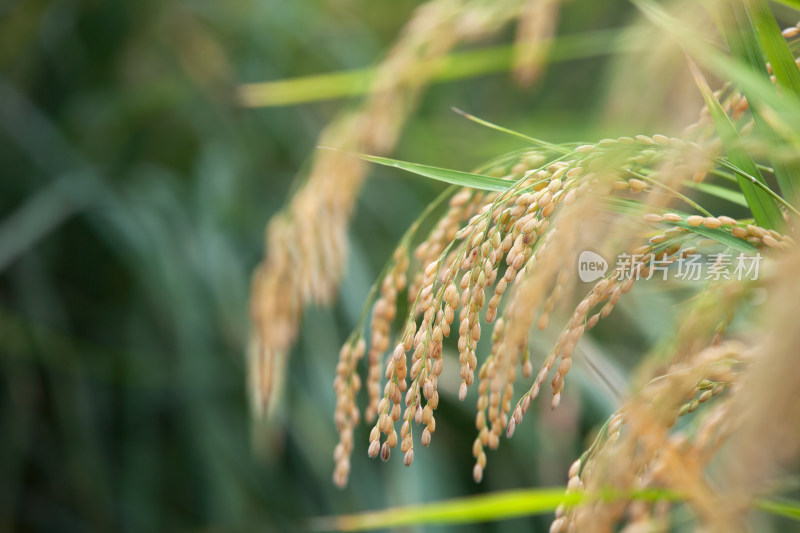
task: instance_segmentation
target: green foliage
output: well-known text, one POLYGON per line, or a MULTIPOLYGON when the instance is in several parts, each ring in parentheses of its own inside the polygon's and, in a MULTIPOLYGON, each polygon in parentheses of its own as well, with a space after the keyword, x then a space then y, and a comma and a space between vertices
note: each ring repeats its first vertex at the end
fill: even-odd
MULTIPOLYGON (((285 401, 271 427, 253 424, 247 407, 244 357, 249 341, 248 294, 250 275, 262 253, 264 223, 281 208, 322 127, 340 107, 324 100, 363 95, 374 64, 384 55, 418 2, 136 2, 54 2, 10 2, 0 9, 0 436, 0 531, 292 530, 310 517, 377 508, 388 510, 361 517, 342 517, 314 525, 347 529, 418 524, 474 524, 473 531, 548 530, 544 520, 529 518, 497 525, 476 523, 548 512, 565 499, 562 489, 534 489, 507 494, 500 489, 561 485, 567 467, 615 406, 585 369, 574 398, 575 418, 555 427, 535 419, 497 454, 481 488, 467 479, 472 459, 463 444, 473 438, 472 412, 450 396, 441 401, 452 422, 440 424, 441 443, 409 471, 354 459, 352 487, 341 493, 330 484, 334 432, 331 384, 336 350, 346 337, 379 270, 406 225, 430 210, 439 182, 494 191, 506 191, 511 181, 448 168, 472 169, 487 157, 532 145, 558 154, 571 153, 577 139, 598 139, 626 128, 628 117, 604 118, 602 80, 611 56, 651 46, 625 37, 618 25, 633 11, 627 2, 567 4, 548 59, 551 67, 540 86, 522 90, 508 80, 513 46, 503 43, 457 51, 444 60, 435 86, 416 113, 394 159, 363 155, 364 159, 424 176, 432 181, 395 180, 392 171, 376 171, 360 198, 352 226, 349 268, 336 306, 307 313, 290 368, 285 401), (518 138, 505 139, 470 130, 448 110, 453 104, 551 140, 547 142, 468 116, 518 138), (241 109, 239 99, 242 84, 270 79, 269 109, 241 109), (497 491, 480 499, 446 501, 450 496, 497 491), (444 500, 427 508, 394 506, 444 500), (436 161, 436 167, 406 161, 436 161)), ((765 2, 748 0, 751 56, 729 56, 690 37, 686 48, 707 71, 739 85, 749 98, 758 133, 769 144, 766 160, 749 154, 746 142, 709 99, 730 159, 716 170, 735 174, 743 194, 710 182, 689 186, 711 198, 704 206, 716 213, 715 200, 748 206, 759 223, 780 228, 779 200, 748 177, 761 178, 760 161, 773 167, 784 207, 798 199, 798 161, 784 154, 800 151, 800 81, 765 2), (763 67, 763 55, 772 62, 781 91, 771 84, 763 67)), ((633 333, 598 349, 605 364, 627 379, 626 357, 639 350, 645 333, 633 313, 618 322, 633 333)), ((717 229, 686 227, 689 231, 744 252, 753 247, 717 229)), ((756 505, 771 513, 797 518, 795 503, 765 499, 756 505)), ((634 2, 663 24, 657 3, 634 2)), ((357 451, 367 434, 356 431, 357 451)), ((413 231, 430 222, 423 216, 413 231)))
MULTIPOLYGON (((369 89, 369 83, 374 77, 374 69, 356 69, 315 75, 285 80, 246 84, 239 87, 238 96, 245 106, 257 107, 280 106, 303 104, 325 100, 365 95, 369 89)), ((433 80, 438 83, 461 80, 501 72, 507 72, 511 67, 517 46, 507 44, 450 54, 433 67, 436 72, 433 80)), ((642 43, 621 40, 618 32, 614 30, 601 30, 560 37, 551 42, 539 43, 530 46, 541 48, 551 45, 547 61, 554 63, 597 57, 631 50, 642 47, 642 43)))
MULTIPOLYGON (((407 526, 434 524, 452 525, 509 519, 518 516, 553 512, 560 505, 573 506, 583 504, 585 498, 578 493, 565 493, 566 487, 561 488, 531 489, 496 493, 427 504, 386 509, 378 511, 332 517, 320 517, 311 522, 311 529, 318 531, 358 531, 407 526)), ((800 503, 782 499, 762 499, 755 502, 755 507, 765 512, 800 521, 800 503)), ((622 498, 650 502, 664 501, 679 502, 683 499, 681 495, 662 490, 643 490, 635 493, 622 495, 609 492, 601 497, 605 502, 622 498)))
POLYGON ((312 529, 317 530, 360 531, 411 525, 434 524, 444 524, 449 525, 499 520, 528 515, 553 512, 558 505, 565 503, 577 503, 579 499, 578 495, 565 496, 565 487, 544 489, 533 489, 493 493, 486 495, 454 499, 448 501, 386 509, 379 511, 343 516, 316 519, 312 524, 312 529))
MULTIPOLYGON (((746 10, 734 3, 729 6, 725 19, 730 21, 733 28, 724 34, 734 56, 740 58, 754 73, 763 78, 768 78, 765 59, 773 63, 778 83, 792 92, 792 96, 800 95, 800 73, 795 64, 791 53, 766 2, 747 2, 746 10)), ((800 196, 800 161, 787 161, 785 157, 778 155, 772 158, 775 175, 782 192, 789 200, 796 201, 800 196)), ((772 154, 778 154, 778 148, 782 142, 781 136, 766 120, 758 106, 753 106, 751 110, 758 133, 765 139, 772 148, 772 154)), ((777 93, 770 99, 777 100, 784 98, 777 93)), ((749 95, 752 91, 745 90, 745 94, 749 95)))
POLYGON ((460 171, 401 161, 388 158, 363 154, 359 154, 356 156, 367 161, 404 170, 424 177, 454 185, 482 190, 503 192, 511 186, 512 182, 498 178, 460 171))
POLYGON ((756 183, 766 184, 764 179, 742 141, 734 125, 712 93, 704 79, 695 66, 691 65, 696 81, 702 92, 703 96, 731 163, 738 169, 737 176, 738 182, 750 209, 756 221, 765 228, 778 228, 783 225, 781 215, 777 204, 763 189, 758 187, 756 183))

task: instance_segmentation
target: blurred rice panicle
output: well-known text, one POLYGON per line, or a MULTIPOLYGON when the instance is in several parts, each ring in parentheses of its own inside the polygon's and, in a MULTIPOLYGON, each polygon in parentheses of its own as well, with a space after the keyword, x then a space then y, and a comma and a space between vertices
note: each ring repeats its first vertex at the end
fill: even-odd
MULTIPOLYGON (((287 209, 273 218, 266 229, 265 258, 253 275, 251 305, 253 334, 248 356, 249 376, 252 406, 257 417, 265 416, 276 405, 284 377, 286 358, 297 335, 297 329, 304 307, 310 303, 324 305, 335 295, 345 265, 347 244, 347 224, 366 172, 365 164, 345 153, 330 151, 317 151, 305 183, 289 202, 287 209)), ((484 38, 495 33, 519 15, 526 0, 431 0, 418 8, 387 57, 378 68, 368 96, 355 112, 345 112, 321 133, 318 144, 346 152, 385 153, 391 150, 409 114, 417 103, 421 92, 434 74, 435 60, 443 57, 462 42, 484 38)))

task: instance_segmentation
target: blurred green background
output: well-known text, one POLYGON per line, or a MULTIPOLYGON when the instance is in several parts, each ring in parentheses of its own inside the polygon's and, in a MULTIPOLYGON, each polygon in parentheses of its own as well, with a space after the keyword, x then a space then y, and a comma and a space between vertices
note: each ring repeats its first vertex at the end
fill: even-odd
MULTIPOLYGON (((335 441, 332 382, 338 349, 356 322, 367 291, 400 235, 442 187, 376 167, 360 197, 352 225, 350 259, 338 302, 330 308, 308 310, 290 364, 285 397, 272 426, 253 426, 248 412, 243 361, 249 335, 248 296, 250 274, 263 252, 263 227, 296 187, 323 126, 350 102, 337 101, 278 108, 243 109, 234 102, 236 84, 360 68, 378 63, 419 1, 195 1, 7 0, 0 5, 0 531, 154 531, 158 530, 279 531, 302 529, 307 518, 514 488, 565 484, 567 468, 585 446, 592 428, 613 409, 598 383, 568 388, 561 409, 551 414, 546 401, 490 459, 483 484, 473 483, 474 391, 462 406, 452 394, 443 394, 436 437, 407 470, 398 457, 386 464, 366 458, 367 430, 359 427, 349 488, 340 492, 331 482, 335 441)), ((602 57, 553 65, 532 89, 516 86, 507 73, 432 86, 406 129, 394 157, 465 170, 523 144, 471 124, 450 111, 451 105, 550 140, 596 139, 631 123, 606 114, 608 59, 602 57)), ((625 1, 597 3, 574 2, 564 6, 559 34, 623 27, 633 14, 625 1)), ((463 527, 474 531, 548 530, 549 516, 463 527)), ((512 42, 512 27, 488 45, 512 42)))

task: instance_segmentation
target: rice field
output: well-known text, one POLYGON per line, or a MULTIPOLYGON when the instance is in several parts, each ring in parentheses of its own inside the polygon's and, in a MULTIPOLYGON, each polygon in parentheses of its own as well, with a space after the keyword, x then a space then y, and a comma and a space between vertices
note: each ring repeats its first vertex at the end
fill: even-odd
POLYGON ((13 2, 0 9, 0 470, 0 531, 595 531, 799 531, 800 373, 796 369, 800 191, 800 5, 793 0, 631 1, 487 0, 272 2, 166 0, 159 3, 13 2))

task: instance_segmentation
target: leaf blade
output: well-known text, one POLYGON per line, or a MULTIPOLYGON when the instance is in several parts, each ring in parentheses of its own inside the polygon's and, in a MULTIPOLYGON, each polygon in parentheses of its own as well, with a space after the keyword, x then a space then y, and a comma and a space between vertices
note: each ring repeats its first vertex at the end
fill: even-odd
POLYGON ((470 188, 498 192, 503 192, 509 189, 514 182, 494 177, 414 163, 364 154, 351 154, 366 161, 390 167, 396 168, 434 180, 470 188))
POLYGON ((612 501, 618 499, 635 499, 649 501, 678 501, 682 498, 677 492, 660 489, 649 489, 627 492, 608 490, 592 496, 577 492, 566 493, 566 487, 553 487, 504 491, 475 496, 471 496, 430 503, 405 506, 354 514, 314 518, 311 523, 312 529, 319 531, 335 530, 342 531, 355 531, 402 526, 430 524, 451 525, 512 518, 552 512, 561 504, 576 505, 585 500, 593 500, 612 501))
POLYGON ((795 95, 800 95, 800 74, 793 56, 769 7, 765 0, 745 0, 745 4, 748 14, 765 57, 770 63, 774 74, 779 84, 787 90, 791 90, 795 95))
POLYGON ((556 488, 524 490, 500 492, 486 495, 458 498, 432 503, 406 506, 361 513, 318 518, 312 522, 312 529, 319 530, 357 531, 402 526, 425 524, 461 524, 523 516, 554 511, 558 505, 567 501, 577 501, 576 495, 566 495, 564 486, 556 488))
MULTIPOLYGON (((689 231, 716 241, 735 250, 750 254, 757 252, 758 248, 752 244, 744 240, 740 239, 721 229, 708 228, 704 226, 691 226, 684 221, 674 222, 665 221, 664 223, 683 228, 689 231)), ((619 212, 631 214, 641 214, 643 205, 638 201, 610 196, 602 199, 614 212, 619 212)), ((659 209, 661 213, 671 212, 679 215, 684 219, 688 218, 689 214, 675 209, 659 209)), ((647 209, 654 210, 651 205, 647 209)))
MULTIPOLYGON (((313 518, 310 522, 310 529, 317 531, 360 531, 394 527, 431 524, 450 525, 499 520, 552 512, 560 505, 574 506, 584 502, 624 500, 681 502, 686 498, 678 492, 662 489, 647 489, 625 492, 606 490, 594 495, 578 492, 567 493, 565 487, 512 490, 451 499, 437 502, 404 506, 352 514, 313 518)), ((780 499, 758 499, 754 505, 762 511, 800 521, 800 505, 792 501, 780 499)))
POLYGON ((800 505, 799 503, 783 499, 763 499, 756 501, 755 506, 762 511, 796 520, 800 520, 800 505))
POLYGON ((748 207, 746 199, 741 192, 730 189, 715 184, 700 182, 702 183, 698 183, 688 180, 683 183, 684 186, 698 191, 727 201, 734 204, 744 207, 748 207))
MULTIPOLYGON (((765 59, 771 63, 778 83, 795 96, 800 95, 800 72, 797 68, 792 54, 765 0, 744 0, 744 6, 733 4, 726 6, 726 13, 734 27, 732 31, 725 31, 725 37, 732 54, 747 63, 754 74, 766 80, 768 76, 765 59)), ((787 162, 773 155, 771 159, 776 179, 783 195, 791 201, 800 201, 800 162, 787 162)), ((766 119, 759 105, 754 105, 749 107, 753 117, 756 129, 770 147, 776 147, 782 144, 782 138, 766 119)), ((751 88, 744 88, 743 92, 749 101, 756 101, 750 96, 753 92, 751 88)), ((778 101, 786 97, 776 91, 772 98, 778 101)))
MULTIPOLYGON (((708 108, 709 112, 729 158, 733 164, 760 182, 765 183, 764 179, 749 153, 743 148, 740 136, 734 125, 720 104, 715 97, 700 71, 693 61, 689 60, 689 67, 702 94, 708 108)), ((775 200, 745 177, 737 174, 737 180, 755 220, 759 225, 769 229, 780 228, 783 224, 781 212, 775 200)))

